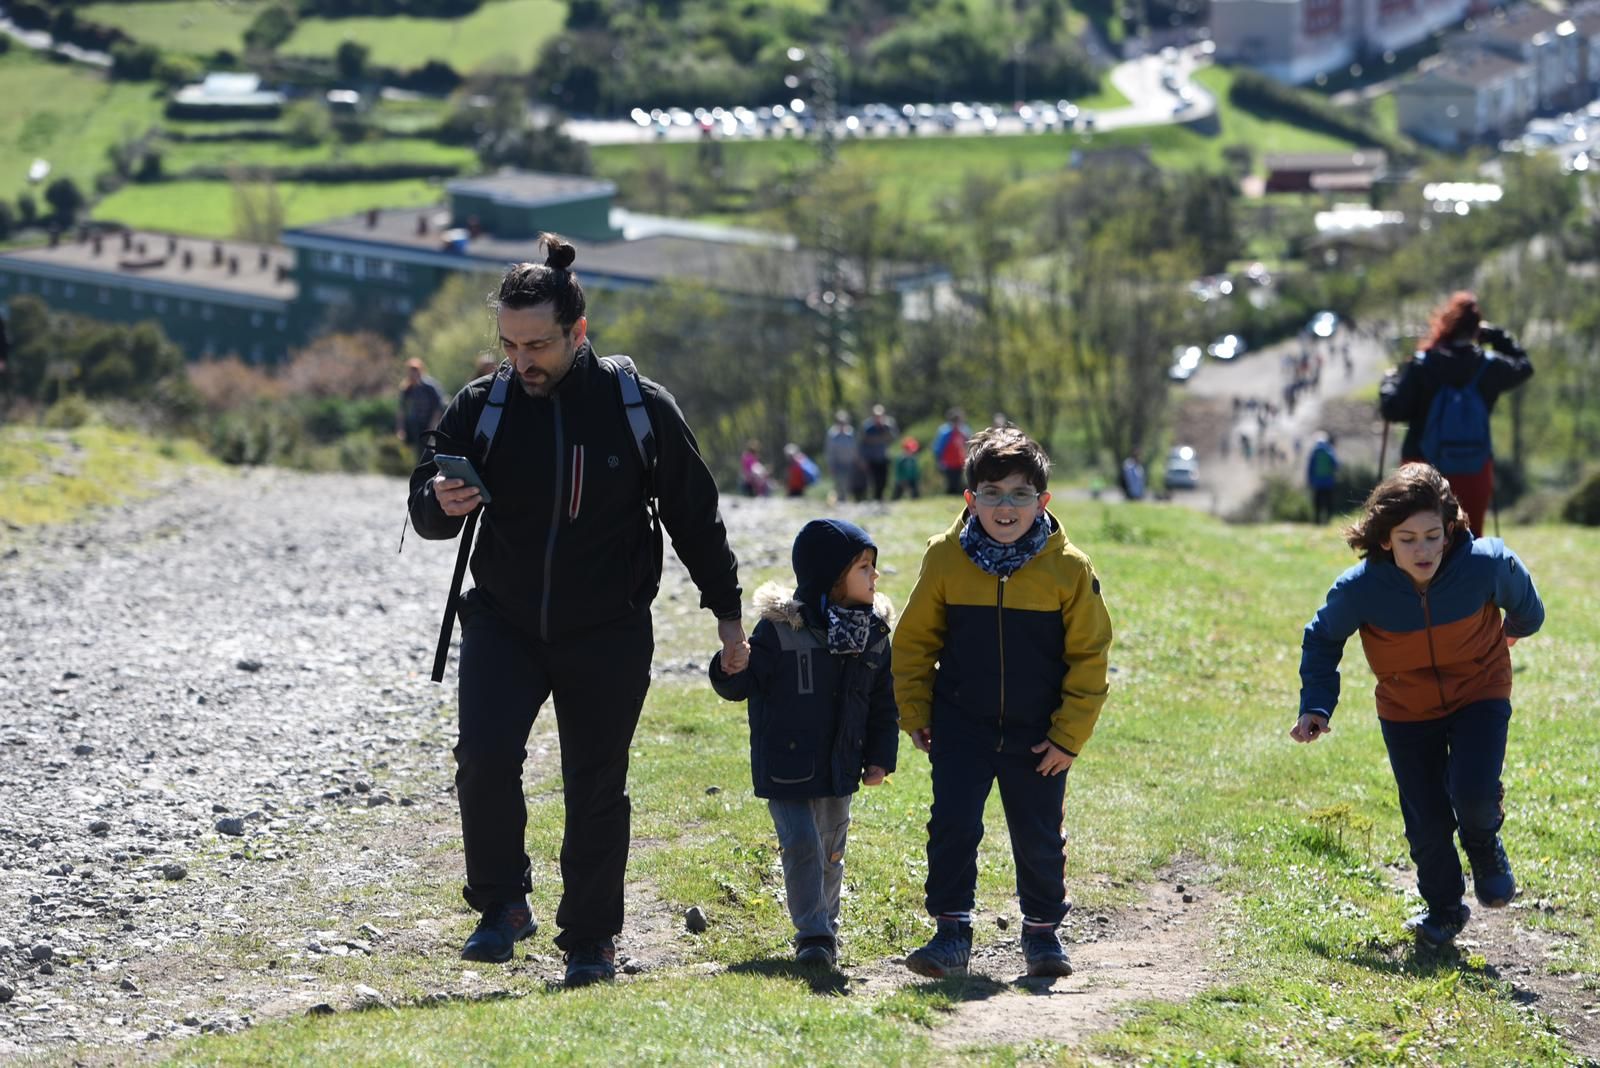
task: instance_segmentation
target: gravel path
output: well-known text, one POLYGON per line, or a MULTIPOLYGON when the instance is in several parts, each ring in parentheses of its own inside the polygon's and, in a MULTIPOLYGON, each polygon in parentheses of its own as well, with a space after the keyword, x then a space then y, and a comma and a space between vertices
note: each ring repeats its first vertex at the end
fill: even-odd
MULTIPOLYGON (((223 1030, 330 996, 315 973, 275 976, 278 961, 372 954, 378 941, 412 937, 454 943, 453 927, 432 935, 413 915, 459 909, 450 772, 452 686, 433 686, 426 676, 455 543, 428 543, 410 533, 397 557, 404 489, 396 479, 258 471, 188 475, 152 500, 112 509, 83 524, 10 535, 0 546, 0 964, 0 1059, 223 1030), (390 916, 410 933, 344 921, 379 906, 391 884, 390 916), (440 900, 414 901, 418 885, 438 887, 440 900)), ((698 673, 713 630, 671 553, 658 614, 660 674, 698 673)), ((730 507, 729 525, 789 522, 770 509, 730 507)), ((537 763, 549 748, 531 745, 537 763)))

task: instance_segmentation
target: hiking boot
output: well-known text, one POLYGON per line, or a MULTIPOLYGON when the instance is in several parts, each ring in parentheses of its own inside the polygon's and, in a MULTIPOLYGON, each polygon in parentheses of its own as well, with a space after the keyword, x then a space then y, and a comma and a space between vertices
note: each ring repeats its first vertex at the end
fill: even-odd
POLYGON ((1072 975, 1072 967, 1059 940, 1055 927, 1024 925, 1021 942, 1028 977, 1063 977, 1072 975))
POLYGON ((1440 909, 1432 908, 1409 919, 1405 926, 1414 933, 1418 940, 1433 948, 1441 948, 1452 943, 1470 917, 1470 909, 1464 903, 1440 909))
POLYGON ((613 981, 615 977, 615 948, 611 938, 580 943, 566 955, 565 987, 572 988, 613 981))
POLYGON ((1497 834, 1493 840, 1491 847, 1484 849, 1467 849, 1467 855, 1473 877, 1474 893, 1480 904, 1490 908, 1503 908, 1517 896, 1517 886, 1501 841, 1497 834))
POLYGON ((906 965, 914 973, 936 979, 967 975, 971 952, 972 932, 971 925, 958 920, 939 918, 937 922, 937 930, 930 942, 907 956, 906 965))
POLYGON ((534 934, 538 928, 527 902, 523 900, 502 903, 485 909, 476 928, 463 947, 461 954, 463 960, 497 963, 508 961, 512 956, 515 943, 534 934))
POLYGON ((831 969, 836 966, 837 950, 835 941, 831 936, 810 936, 799 939, 796 948, 796 963, 803 966, 831 969))

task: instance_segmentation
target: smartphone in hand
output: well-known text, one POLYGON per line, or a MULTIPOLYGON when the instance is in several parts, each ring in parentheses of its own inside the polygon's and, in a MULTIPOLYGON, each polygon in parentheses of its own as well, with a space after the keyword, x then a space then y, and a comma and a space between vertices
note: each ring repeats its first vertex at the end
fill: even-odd
POLYGON ((490 503, 492 499, 489 491, 470 460, 462 456, 442 454, 436 454, 433 459, 437 469, 448 478, 461 479, 466 486, 478 489, 483 504, 490 503))

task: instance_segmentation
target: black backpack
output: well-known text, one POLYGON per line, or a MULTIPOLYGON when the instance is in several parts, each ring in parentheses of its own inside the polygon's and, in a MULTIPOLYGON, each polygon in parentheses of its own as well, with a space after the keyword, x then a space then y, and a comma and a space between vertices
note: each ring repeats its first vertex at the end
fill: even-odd
MULTIPOLYGON (((644 507, 649 519, 657 575, 660 575, 663 548, 655 481, 658 456, 657 440, 641 390, 636 367, 630 357, 618 354, 598 359, 598 364, 614 377, 644 473, 645 492, 644 507)), ((431 677, 434 682, 442 681, 461 588, 474 540, 477 519, 486 504, 469 513, 461 533, 456 563, 442 621, 431 677)), ((474 445, 480 472, 484 469, 505 410, 514 370, 511 360, 504 360, 498 368, 474 432, 474 445)))

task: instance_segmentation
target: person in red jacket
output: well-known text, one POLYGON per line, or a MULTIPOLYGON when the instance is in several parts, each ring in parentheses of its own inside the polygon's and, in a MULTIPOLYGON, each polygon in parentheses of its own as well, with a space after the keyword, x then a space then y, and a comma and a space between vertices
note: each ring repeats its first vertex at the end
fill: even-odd
POLYGON ((1519 386, 1534 374, 1526 353, 1508 331, 1483 321, 1477 298, 1469 291, 1458 291, 1433 312, 1430 336, 1412 360, 1398 374, 1386 377, 1380 391, 1380 412, 1384 419, 1408 424, 1400 451, 1402 463, 1426 462, 1443 472, 1466 513, 1474 536, 1484 534, 1484 517, 1492 499, 1494 483, 1493 459, 1487 421, 1500 394, 1519 386), (1428 455, 1429 420, 1441 391, 1471 388, 1482 401, 1482 453, 1467 449, 1475 457, 1465 470, 1455 468, 1441 455, 1428 455))

